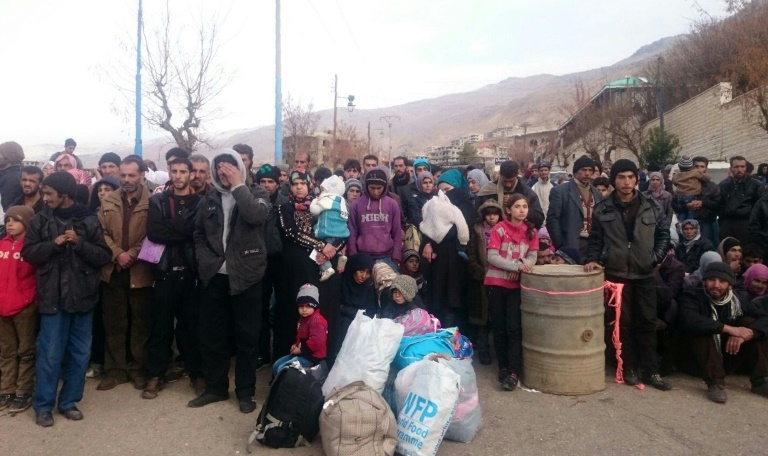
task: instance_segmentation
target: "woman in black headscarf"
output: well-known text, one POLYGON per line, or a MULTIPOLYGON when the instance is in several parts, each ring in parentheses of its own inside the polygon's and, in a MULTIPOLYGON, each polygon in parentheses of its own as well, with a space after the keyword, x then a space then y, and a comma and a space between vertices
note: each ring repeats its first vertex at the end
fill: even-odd
POLYGON ((358 253, 350 257, 341 279, 341 300, 339 324, 335 342, 336 351, 339 350, 349 327, 359 310, 364 310, 368 316, 373 317, 378 309, 377 299, 371 273, 375 262, 369 254, 358 253))

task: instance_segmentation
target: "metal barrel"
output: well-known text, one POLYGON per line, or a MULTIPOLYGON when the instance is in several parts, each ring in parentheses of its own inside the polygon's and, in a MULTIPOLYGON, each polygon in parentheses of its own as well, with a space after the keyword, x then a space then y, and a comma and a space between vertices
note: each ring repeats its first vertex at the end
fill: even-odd
POLYGON ((604 280, 603 271, 585 273, 582 266, 568 265, 544 265, 534 267, 532 273, 524 273, 521 278, 522 294, 521 306, 523 358, 523 382, 529 387, 547 393, 565 395, 582 395, 602 391, 605 387, 604 294, 603 288, 604 280))

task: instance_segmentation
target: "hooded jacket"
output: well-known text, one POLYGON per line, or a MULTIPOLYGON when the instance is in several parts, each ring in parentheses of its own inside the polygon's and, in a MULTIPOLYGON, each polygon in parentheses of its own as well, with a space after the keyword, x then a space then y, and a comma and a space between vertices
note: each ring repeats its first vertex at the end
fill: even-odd
POLYGON ((77 204, 62 214, 60 210, 54 218, 54 212, 47 208, 35 215, 27 228, 24 245, 21 252, 23 259, 35 267, 37 287, 37 299, 39 312, 43 314, 53 314, 63 311, 71 313, 92 311, 99 298, 100 268, 112 261, 112 253, 105 241, 103 232, 98 219, 83 205, 77 204), (54 239, 64 232, 67 227, 73 228, 79 238, 77 244, 66 243, 62 246, 55 246, 54 239), (66 225, 61 225, 60 221, 64 221, 66 225))
MULTIPOLYGON (((122 247, 123 225, 124 193, 122 189, 118 189, 105 197, 102 201, 98 217, 104 233, 104 239, 112 251, 112 262, 102 267, 102 281, 110 282, 112 273, 118 266, 116 260, 119 255, 124 252, 122 247)), ((140 191, 137 204, 133 209, 129 222, 128 252, 132 258, 137 259, 144 239, 146 235, 146 226, 148 214, 150 191, 143 186, 139 186, 140 191)), ((130 288, 144 288, 153 286, 153 279, 150 264, 142 261, 136 261, 129 267, 130 273, 130 288)))
POLYGON ((403 237, 401 227, 401 220, 400 205, 390 195, 385 182, 384 187, 384 193, 379 201, 372 199, 368 194, 368 181, 372 174, 384 172, 376 168, 366 172, 363 194, 354 203, 350 209, 348 255, 353 255, 358 252, 367 253, 376 259, 391 257, 398 264, 402 258, 402 247, 403 237))
POLYGON ((34 267, 21 256, 21 252, 24 245, 24 236, 14 242, 12 236, 6 235, 0 242, 0 316, 7 317, 15 315, 34 302, 36 289, 36 283, 34 267))
POLYGON ((313 314, 307 317, 300 317, 297 327, 296 334, 296 344, 300 346, 301 356, 315 364, 325 359, 327 355, 327 342, 328 324, 325 318, 321 314, 318 307, 313 314))
POLYGON ((503 197, 505 193, 512 194, 519 193, 527 198, 529 205, 529 211, 527 219, 538 229, 543 226, 545 219, 545 214, 540 203, 539 198, 535 192, 524 183, 522 179, 518 177, 516 187, 510 192, 506 192, 503 187, 502 178, 500 177, 495 181, 489 182, 481 188, 477 195, 474 205, 478 208, 487 200, 491 198, 495 198, 499 204, 503 205, 504 202, 503 197))
POLYGON ((238 153, 230 149, 224 149, 218 155, 226 154, 234 158, 241 173, 243 184, 227 189, 223 187, 216 170, 212 170, 212 178, 214 190, 205 195, 200 201, 194 235, 195 247, 199 276, 205 285, 218 273, 228 274, 231 295, 238 295, 262 280, 266 267, 266 249, 264 239, 264 226, 268 219, 271 206, 268 193, 260 186, 249 187, 245 184, 246 170, 238 153))
POLYGON ((659 205, 636 190, 634 198, 640 200, 632 202, 639 204, 630 239, 623 219, 623 210, 617 201, 615 194, 598 202, 593 211, 593 219, 588 240, 588 249, 585 263, 597 262, 605 267, 606 274, 631 280, 653 277, 653 267, 663 260, 669 247, 670 237, 669 227, 665 225, 666 219, 659 205))

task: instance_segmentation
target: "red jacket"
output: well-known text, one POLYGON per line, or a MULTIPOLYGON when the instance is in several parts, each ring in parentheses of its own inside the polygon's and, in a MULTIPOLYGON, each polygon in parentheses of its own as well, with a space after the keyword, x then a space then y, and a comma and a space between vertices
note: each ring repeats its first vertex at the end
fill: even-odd
POLYGON ((325 359, 327 355, 327 343, 328 325, 326 320, 321 314, 319 309, 315 309, 314 313, 308 317, 300 317, 297 328, 296 345, 301 344, 301 356, 316 364, 325 359))
POLYGON ((12 236, 6 235, 0 242, 0 316, 7 317, 13 316, 35 301, 36 289, 35 271, 32 265, 24 261, 21 257, 21 251, 24 244, 24 238, 14 242, 12 236))

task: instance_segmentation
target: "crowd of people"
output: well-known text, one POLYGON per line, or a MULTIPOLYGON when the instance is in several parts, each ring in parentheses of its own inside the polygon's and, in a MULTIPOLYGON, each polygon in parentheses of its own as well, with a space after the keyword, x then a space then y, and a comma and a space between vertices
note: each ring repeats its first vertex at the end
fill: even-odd
POLYGON ((607 281, 623 284, 621 331, 624 382, 632 386, 642 382, 663 391, 672 387, 661 375, 680 359, 690 359, 707 384, 709 399, 725 403, 724 375, 734 368, 747 368, 754 392, 768 397, 768 356, 765 336, 768 329, 768 268, 763 263, 768 245, 768 198, 763 164, 753 176, 744 157, 731 157, 729 177, 716 185, 707 173, 708 159, 681 157, 676 175, 658 165, 650 165, 647 174, 629 160, 600 163, 585 155, 575 160, 570 180, 550 181, 550 164, 542 161, 525 169, 506 160, 492 177, 481 166, 447 170, 421 159, 394 158, 391 174, 371 155, 349 160, 337 171, 312 163, 308 153, 297 152, 293 168, 271 164, 255 167, 252 147, 242 144, 218 151, 212 160, 176 147, 165 153, 168 181, 154 182, 148 178, 157 166, 135 155, 103 154, 96 170, 84 170, 72 139, 42 167, 22 166, 23 148, 15 142, 0 143, 0 198, 4 223, 0 246, 0 409, 19 413, 33 406, 38 426, 52 426, 54 409, 71 421, 84 418, 76 404, 82 399, 86 377, 99 377, 98 391, 107 391, 130 381, 144 399, 156 399, 167 383, 188 377, 194 394, 187 406, 200 407, 230 398, 230 362, 234 356, 234 392, 241 412, 254 412, 256 372, 271 363, 274 371, 294 360, 307 367, 323 360, 332 363, 357 312, 398 320, 416 311, 430 313, 445 327, 457 327, 473 341, 477 362, 492 365, 492 338, 501 388, 515 390, 523 373, 520 277, 541 264, 581 265, 586 272, 602 270, 607 281), (670 242, 672 230, 680 242, 670 242))

